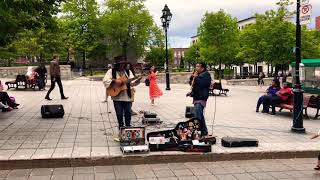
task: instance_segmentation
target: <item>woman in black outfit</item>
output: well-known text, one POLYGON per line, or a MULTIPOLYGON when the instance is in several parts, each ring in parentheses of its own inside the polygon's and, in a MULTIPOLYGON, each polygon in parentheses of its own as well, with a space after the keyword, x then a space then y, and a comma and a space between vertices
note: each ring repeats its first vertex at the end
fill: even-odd
POLYGON ((13 109, 18 109, 16 108, 20 105, 16 103, 9 97, 9 96, 7 92, 4 91, 4 89, 3 85, 0 80, 0 102, 5 106, 1 108, 3 112, 7 111, 11 111, 13 109))

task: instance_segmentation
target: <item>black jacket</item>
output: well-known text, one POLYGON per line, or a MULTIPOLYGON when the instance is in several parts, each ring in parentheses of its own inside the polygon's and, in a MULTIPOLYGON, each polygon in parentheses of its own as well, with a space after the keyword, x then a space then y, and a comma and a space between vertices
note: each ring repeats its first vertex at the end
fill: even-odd
POLYGON ((194 83, 192 90, 193 101, 194 100, 207 100, 209 96, 209 90, 211 82, 211 76, 209 72, 207 71, 203 72, 202 72, 199 76, 195 78, 194 83))

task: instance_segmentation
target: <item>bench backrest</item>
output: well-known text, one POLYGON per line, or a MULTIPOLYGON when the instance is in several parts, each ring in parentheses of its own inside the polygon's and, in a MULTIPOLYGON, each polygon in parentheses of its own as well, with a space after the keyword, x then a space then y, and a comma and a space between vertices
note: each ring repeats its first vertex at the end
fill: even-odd
POLYGON ((213 85, 213 89, 216 89, 221 90, 222 88, 222 84, 220 83, 215 82, 213 85))
POLYGON ((24 75, 17 75, 16 80, 16 82, 26 82, 26 76, 24 75))
MULTIPOLYGON (((313 97, 308 95, 303 95, 303 104, 304 106, 308 106, 311 98, 313 97)), ((289 95, 288 101, 287 99, 286 104, 288 104, 293 105, 294 103, 294 97, 292 94, 290 97, 289 95)))

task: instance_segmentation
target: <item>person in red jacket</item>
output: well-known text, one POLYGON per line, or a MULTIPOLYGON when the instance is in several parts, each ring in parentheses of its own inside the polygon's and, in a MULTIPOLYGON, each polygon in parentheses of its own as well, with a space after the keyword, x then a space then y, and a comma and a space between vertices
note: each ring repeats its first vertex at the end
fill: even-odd
POLYGON ((150 69, 150 74, 148 76, 149 82, 150 80, 149 90, 149 94, 151 102, 151 105, 154 105, 154 102, 155 98, 158 98, 162 96, 163 94, 163 93, 159 87, 158 86, 156 77, 157 75, 157 71, 156 71, 154 66, 153 65, 150 69))
POLYGON ((289 99, 289 97, 293 95, 292 88, 290 88, 288 83, 286 82, 284 83, 283 84, 283 88, 280 89, 276 94, 276 96, 271 96, 267 98, 263 104, 263 113, 269 113, 269 109, 271 105, 272 106, 272 110, 271 115, 275 115, 275 106, 278 104, 285 102, 289 99))

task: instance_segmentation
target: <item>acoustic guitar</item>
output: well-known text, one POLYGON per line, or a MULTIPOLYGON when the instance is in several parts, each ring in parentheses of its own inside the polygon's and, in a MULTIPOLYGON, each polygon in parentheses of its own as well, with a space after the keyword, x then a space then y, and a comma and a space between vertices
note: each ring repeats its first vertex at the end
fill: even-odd
POLYGON ((107 92, 108 96, 114 97, 119 95, 121 92, 122 91, 126 90, 128 89, 127 84, 128 83, 130 83, 135 80, 140 79, 141 81, 142 76, 137 76, 133 78, 128 79, 126 76, 123 75, 121 76, 116 80, 120 80, 121 82, 121 84, 112 83, 107 89, 107 92))

